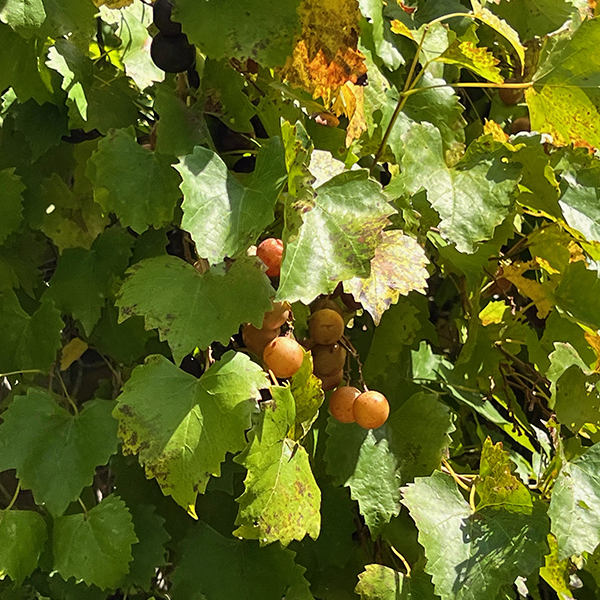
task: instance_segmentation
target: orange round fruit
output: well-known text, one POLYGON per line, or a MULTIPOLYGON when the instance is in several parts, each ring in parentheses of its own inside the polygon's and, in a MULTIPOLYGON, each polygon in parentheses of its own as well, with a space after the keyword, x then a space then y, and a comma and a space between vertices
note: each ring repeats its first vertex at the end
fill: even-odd
POLYGON ((263 329, 276 329, 282 326, 290 318, 290 305, 286 302, 277 302, 273 304, 273 309, 265 313, 262 326, 263 329))
POLYGON ((339 344, 333 344, 328 346, 316 345, 311 350, 313 358, 313 371, 315 375, 319 377, 324 376, 330 376, 340 371, 344 366, 347 354, 346 349, 339 344))
POLYGON ((277 337, 266 346, 263 355, 263 359, 268 368, 279 378, 287 378, 291 377, 299 370, 303 363, 304 351, 297 341, 289 337, 277 337))
POLYGON ((323 391, 329 391, 334 389, 338 387, 342 381, 344 374, 343 369, 339 369, 341 370, 333 375, 328 376, 320 377, 321 381, 321 386, 323 391))
POLYGON ((355 422, 353 411, 353 406, 356 399, 361 393, 358 389, 352 386, 343 386, 336 389, 332 394, 329 401, 329 411, 336 420, 342 423, 350 423, 355 422))
POLYGON ((280 332, 280 328, 272 329, 259 329, 248 323, 243 326, 242 331, 242 338, 247 349, 260 357, 267 345, 278 336, 280 332))
POLYGON ((353 413, 355 421, 362 427, 366 429, 374 429, 379 427, 385 423, 389 415, 389 403, 384 395, 376 391, 368 391, 360 394, 353 403, 353 413))
POLYGON ((283 252, 283 242, 281 239, 269 238, 259 244, 257 248, 256 254, 267 267, 266 274, 270 277, 279 276, 283 252))
POLYGON ((334 310, 325 308, 317 311, 309 318, 309 329, 310 335, 314 342, 320 345, 330 345, 336 343, 343 335, 345 326, 344 321, 340 314, 334 310))

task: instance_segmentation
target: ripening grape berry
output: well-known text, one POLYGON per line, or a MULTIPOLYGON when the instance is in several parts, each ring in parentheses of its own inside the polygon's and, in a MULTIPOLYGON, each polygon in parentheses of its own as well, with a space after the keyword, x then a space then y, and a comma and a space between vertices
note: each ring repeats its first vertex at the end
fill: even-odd
POLYGON ((267 345, 277 337, 280 333, 280 329, 259 329, 250 324, 245 324, 242 329, 242 338, 247 349, 261 357, 267 345))
POLYGON ((347 351, 339 344, 333 344, 328 346, 317 345, 312 348, 313 364, 313 371, 315 375, 319 377, 332 375, 338 372, 343 368, 346 359, 347 351))
POLYGON ((342 423, 350 423, 355 422, 353 411, 353 406, 356 399, 361 393, 358 389, 352 386, 343 386, 335 390, 331 396, 329 402, 329 411, 336 420, 342 423))
POLYGON ((314 301, 311 305, 311 313, 315 314, 314 313, 320 310, 325 309, 330 309, 335 311, 342 315, 343 313, 342 309, 335 301, 328 297, 321 297, 314 301))
POLYGON ((287 378, 291 377, 299 370, 302 365, 304 354, 303 350, 296 340, 288 337, 277 337, 266 346, 263 355, 263 359, 268 368, 279 378, 287 378))
POLYGON ((330 345, 336 343, 342 337, 344 330, 344 321, 339 313, 331 309, 322 309, 317 311, 310 317, 309 324, 309 329, 310 335, 314 342, 320 345, 330 345))
POLYGON ((194 45, 190 44, 186 35, 182 33, 174 36, 168 36, 160 31, 152 40, 150 51, 152 60, 157 67, 167 73, 177 73, 186 71, 195 64, 196 50, 194 45))
POLYGON ((523 100, 523 89, 507 88, 499 88, 498 94, 500 98, 504 104, 509 106, 513 106, 517 104, 523 100))
POLYGON ((277 302, 273 304, 273 309, 270 311, 265 313, 262 326, 263 329, 275 329, 281 327, 290 317, 290 305, 286 302, 277 302))
POLYGON ((170 36, 179 35, 182 31, 181 24, 171 20, 172 10, 173 6, 171 0, 155 0, 153 7, 153 21, 159 31, 166 35, 170 36))
POLYGON ((270 277, 279 276, 283 252, 283 241, 275 238, 268 238, 259 244, 257 248, 256 254, 267 267, 266 274, 270 277))
POLYGON ((341 370, 333 375, 320 377, 321 381, 321 386, 323 391, 329 391, 334 389, 338 387, 342 381, 344 373, 342 368, 341 370))
POLYGON ((379 427, 385 423, 389 415, 389 403, 384 395, 376 391, 368 391, 360 394, 354 402, 353 409, 354 418, 357 424, 366 429, 374 429, 379 427))
POLYGON ((520 117, 514 120, 511 125, 510 130, 511 134, 515 135, 516 134, 523 131, 527 132, 531 131, 531 125, 529 117, 525 116, 524 117, 520 117))

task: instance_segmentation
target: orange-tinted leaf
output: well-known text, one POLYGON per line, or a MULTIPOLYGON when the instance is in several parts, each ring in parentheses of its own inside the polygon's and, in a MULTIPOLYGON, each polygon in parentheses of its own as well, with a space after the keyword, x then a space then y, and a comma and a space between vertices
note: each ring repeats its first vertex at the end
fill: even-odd
POLYGON ((282 71, 282 76, 293 84, 310 92, 315 98, 322 97, 328 107, 336 91, 348 81, 355 83, 367 70, 362 53, 357 50, 359 31, 358 24, 361 16, 357 0, 304 0, 299 9, 299 13, 302 26, 302 34, 282 71))

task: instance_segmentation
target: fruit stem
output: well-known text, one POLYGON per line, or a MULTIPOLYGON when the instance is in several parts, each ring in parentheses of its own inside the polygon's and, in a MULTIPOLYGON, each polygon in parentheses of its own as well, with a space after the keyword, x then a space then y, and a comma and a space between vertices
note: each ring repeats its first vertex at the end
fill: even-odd
POLYGON ((5 510, 7 511, 11 509, 14 505, 17 499, 21 489, 21 482, 19 481, 17 485, 16 489, 12 498, 5 510))
POLYGON ((392 545, 390 545, 390 547, 393 553, 400 559, 404 566, 406 571, 406 577, 410 577, 411 572, 411 568, 408 562, 402 554, 392 545))

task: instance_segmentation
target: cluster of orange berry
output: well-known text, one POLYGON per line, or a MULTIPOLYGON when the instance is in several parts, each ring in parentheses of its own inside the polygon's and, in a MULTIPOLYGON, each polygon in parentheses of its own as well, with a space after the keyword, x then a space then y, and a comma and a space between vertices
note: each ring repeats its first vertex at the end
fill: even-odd
MULTIPOLYGON (((310 350, 313 358, 313 374, 321 379, 323 391, 335 390, 330 398, 329 411, 334 418, 343 423, 355 422, 362 427, 368 429, 380 427, 389 417, 389 404, 384 395, 375 391, 360 392, 357 388, 350 386, 338 387, 342 381, 347 352, 341 342, 345 327, 344 319, 333 302, 318 307, 309 319, 309 339, 306 344, 310 350)), ((281 328, 291 317, 291 307, 287 302, 273 303, 273 309, 265 314, 261 329, 257 328, 250 324, 243 325, 242 334, 245 345, 251 351, 262 358, 267 368, 278 378, 290 378, 302 367, 304 352, 302 347, 293 337, 281 336, 281 328)), ((257 247, 257 255, 267 266, 266 274, 273 278, 279 276, 283 249, 282 241, 270 237, 257 247)))

